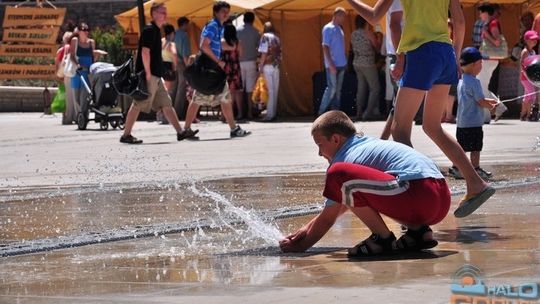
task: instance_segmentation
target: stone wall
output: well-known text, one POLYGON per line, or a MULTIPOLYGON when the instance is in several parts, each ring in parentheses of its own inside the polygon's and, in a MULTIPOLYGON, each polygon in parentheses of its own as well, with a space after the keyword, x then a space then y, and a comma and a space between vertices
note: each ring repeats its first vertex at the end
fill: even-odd
MULTIPOLYGON (((16 87, 0 86, 0 112, 43 112, 44 108, 44 87, 16 87)), ((50 93, 51 101, 58 88, 48 88, 50 93)))

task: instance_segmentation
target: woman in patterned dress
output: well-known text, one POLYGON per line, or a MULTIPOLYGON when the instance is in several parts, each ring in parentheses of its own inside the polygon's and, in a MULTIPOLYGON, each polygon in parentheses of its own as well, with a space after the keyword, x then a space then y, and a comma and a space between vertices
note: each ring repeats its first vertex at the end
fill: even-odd
POLYGON ((231 95, 232 101, 235 106, 237 111, 236 120, 242 120, 243 118, 244 112, 242 100, 243 89, 239 59, 241 51, 242 51, 238 40, 235 26, 230 22, 224 23, 224 37, 222 40, 222 59, 225 63, 224 69, 227 75, 227 81, 231 95))

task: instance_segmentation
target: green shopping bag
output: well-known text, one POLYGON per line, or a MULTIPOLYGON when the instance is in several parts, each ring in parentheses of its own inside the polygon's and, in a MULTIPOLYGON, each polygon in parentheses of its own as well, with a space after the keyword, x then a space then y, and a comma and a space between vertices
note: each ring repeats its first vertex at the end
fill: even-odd
POLYGON ((65 87, 63 83, 61 83, 58 88, 58 90, 51 104, 51 109, 52 113, 63 113, 65 110, 66 106, 66 102, 65 87))

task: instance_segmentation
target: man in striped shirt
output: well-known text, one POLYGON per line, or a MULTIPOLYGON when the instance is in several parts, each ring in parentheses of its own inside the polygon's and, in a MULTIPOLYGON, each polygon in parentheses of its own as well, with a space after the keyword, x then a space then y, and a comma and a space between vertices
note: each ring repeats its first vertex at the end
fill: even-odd
MULTIPOLYGON (((193 94, 192 102, 188 106, 184 128, 181 137, 189 139, 199 139, 195 136, 198 131, 192 131, 190 127, 199 110, 200 106, 215 106, 220 105, 222 113, 230 128, 230 137, 243 137, 252 133, 243 129, 235 123, 232 105, 230 91, 226 82, 224 88, 221 93, 214 95, 205 95, 195 90, 193 94)), ((225 62, 221 59, 223 31, 224 30, 223 23, 229 19, 230 5, 224 1, 216 1, 213 6, 213 14, 214 18, 205 26, 201 34, 200 43, 200 47, 201 51, 217 64, 223 70, 225 66, 225 62)))

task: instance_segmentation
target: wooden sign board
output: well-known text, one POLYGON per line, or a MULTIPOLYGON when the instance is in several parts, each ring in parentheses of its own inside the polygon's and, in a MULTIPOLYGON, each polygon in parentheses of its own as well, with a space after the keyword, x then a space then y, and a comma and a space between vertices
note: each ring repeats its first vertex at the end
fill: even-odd
POLYGON ((23 57, 42 57, 55 58, 58 47, 55 45, 39 45, 19 44, 13 45, 15 44, 0 44, 0 56, 23 57))
POLYGON ((8 6, 6 8, 3 23, 4 28, 10 27, 29 26, 61 26, 63 22, 66 11, 66 8, 49 8, 27 7, 16 7, 8 6))
POLYGON ((57 79, 55 67, 54 65, 31 65, 9 64, 0 64, 0 79, 57 79))
POLYGON ((27 42, 42 44, 55 44, 57 39, 59 28, 57 27, 48 27, 50 28, 37 29, 39 28, 21 29, 14 29, 12 28, 3 30, 3 42, 16 42, 29 43, 27 42))

